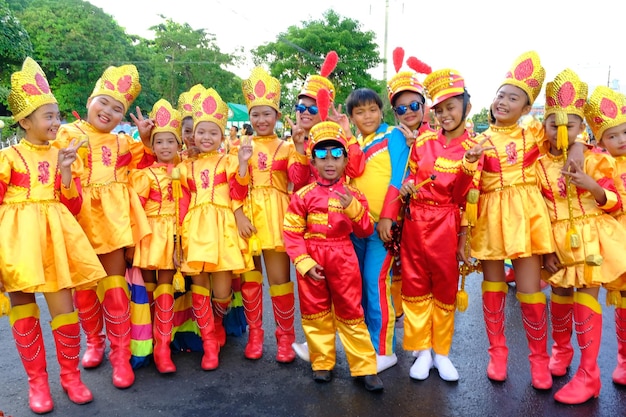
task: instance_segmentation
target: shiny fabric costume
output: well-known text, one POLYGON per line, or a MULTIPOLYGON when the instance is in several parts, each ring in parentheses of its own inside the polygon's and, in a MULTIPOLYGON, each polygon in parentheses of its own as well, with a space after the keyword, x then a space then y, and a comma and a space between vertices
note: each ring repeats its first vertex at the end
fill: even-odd
POLYGON ((70 124, 62 125, 59 129, 56 142, 59 147, 66 147, 71 140, 85 134, 89 137, 88 152, 82 155, 85 168, 81 177, 84 193, 84 201, 81 211, 77 217, 97 254, 106 254, 125 247, 132 246, 150 233, 150 228, 139 199, 136 194, 128 185, 128 172, 138 166, 146 155, 143 143, 134 141, 130 136, 123 134, 103 133, 96 130, 88 123, 83 121, 77 121, 70 124))
POLYGON ((548 153, 539 160, 538 171, 542 192, 546 203, 552 224, 552 230, 559 260, 564 267, 547 279, 552 286, 568 288, 596 287, 614 280, 626 272, 626 257, 624 257, 623 243, 626 238, 626 229, 608 214, 620 210, 621 203, 617 194, 613 177, 615 169, 614 159, 610 155, 587 150, 585 154, 584 171, 604 188, 608 203, 600 207, 588 190, 571 188, 573 214, 571 226, 569 214, 565 179, 561 173, 564 163, 564 156, 556 157, 548 153), (580 236, 580 248, 571 248, 567 234, 572 225, 580 236), (588 262, 589 256, 602 256, 601 265, 588 262))
POLYGON ((467 133, 446 143, 448 139, 440 132, 427 132, 418 138, 413 146, 409 163, 410 173, 408 178, 418 184, 434 174, 436 178, 421 188, 411 199, 403 221, 402 241, 400 246, 402 275, 402 297, 405 314, 404 325, 404 349, 421 351, 432 347, 436 354, 447 356, 451 345, 454 328, 454 316, 456 296, 458 285, 457 236, 460 229, 460 208, 465 204, 465 197, 471 185, 478 163, 468 164, 463 158, 466 151, 477 144, 467 133))
POLYGON ((350 237, 350 233, 363 237, 373 233, 373 222, 368 213, 368 205, 364 195, 355 188, 340 181, 331 184, 322 179, 305 187, 293 194, 284 221, 286 249, 296 268, 303 329, 307 340, 313 370, 332 370, 336 364, 335 335, 337 330, 344 346, 352 377, 376 374, 376 356, 364 319, 363 309, 361 305, 361 279, 358 270, 358 262, 350 237), (305 275, 316 263, 324 268, 325 280, 317 281, 305 275), (349 192, 354 196, 351 204, 344 209, 334 191, 349 192))
POLYGON ((188 202, 181 202, 182 233, 183 239, 182 243, 185 262, 182 269, 184 273, 190 273, 226 271, 243 272, 245 268, 242 252, 247 246, 239 235, 233 212, 240 207, 248 192, 248 176, 241 178, 237 173, 239 162, 236 156, 215 151, 201 154, 194 160, 188 160, 179 165, 184 195, 188 202))
POLYGON ((495 149, 484 151, 484 164, 480 178, 481 191, 478 206, 478 217, 476 225, 472 228, 471 255, 480 260, 496 260, 513 259, 554 252, 554 242, 545 236, 550 229, 550 219, 537 182, 536 162, 541 153, 540 146, 545 141, 543 129, 539 121, 533 120, 527 128, 517 125, 503 128, 493 126, 475 139, 478 143, 485 137, 489 137, 484 146, 494 146, 495 149))
MULTIPOLYGON (((365 167, 362 174, 351 179, 351 184, 364 193, 367 199, 372 217, 376 224, 382 216, 396 221, 400 208, 399 192, 407 164, 409 152, 404 136, 395 128, 382 123, 376 131, 366 137, 359 136, 357 139, 361 145, 365 160, 365 167)), ((394 262, 393 256, 389 254, 378 234, 375 230, 370 236, 362 238, 354 236, 352 238, 358 258, 363 281, 363 303, 366 321, 372 341, 378 355, 392 355, 395 350, 395 313, 391 297, 391 276, 390 271, 394 262)))
POLYGON ((59 150, 49 145, 37 145, 24 140, 0 152, 0 234, 2 241, 0 245, 0 274, 7 292, 52 292, 96 282, 106 275, 87 238, 73 216, 80 211, 82 200, 79 176, 81 165, 79 160, 72 165, 73 181, 68 189, 61 185, 61 176, 57 164, 59 150))

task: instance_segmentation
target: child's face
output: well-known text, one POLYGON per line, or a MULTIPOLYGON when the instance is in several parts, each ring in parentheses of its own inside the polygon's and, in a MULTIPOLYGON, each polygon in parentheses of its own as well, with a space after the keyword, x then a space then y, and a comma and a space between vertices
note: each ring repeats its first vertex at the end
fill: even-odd
MULTIPOLYGON (((463 101, 462 96, 455 96, 447 99, 433 107, 434 113, 441 128, 446 134, 446 136, 453 137, 459 137, 465 130, 465 124, 463 118, 463 101)), ((468 114, 471 108, 468 108, 468 114)))
POLYGON ((125 109, 122 103, 109 96, 103 95, 89 98, 87 105, 88 112, 87 115, 87 121, 99 131, 107 133, 112 131, 122 120, 125 113, 125 109))
POLYGON ((191 147, 194 143, 193 138, 193 121, 192 117, 188 116, 183 119, 182 124, 182 137, 183 141, 187 148, 191 147))
POLYGON ((350 117, 352 121, 363 136, 366 136, 372 133, 376 132, 382 121, 382 111, 375 102, 371 102, 355 106, 352 110, 350 117))
POLYGON ((331 146, 327 147, 316 147, 312 153, 312 161, 313 165, 319 173, 320 177, 328 181, 333 181, 342 177, 348 161, 344 154, 344 148, 335 146, 331 146))
POLYGON ((210 152, 218 150, 223 140, 223 133, 220 127, 215 123, 207 121, 202 121, 195 127, 194 136, 195 145, 199 148, 201 152, 210 152))
POLYGON ((503 84, 497 92, 496 96, 493 101, 491 109, 496 120, 496 126, 507 127, 516 124, 522 116, 529 113, 532 107, 528 104, 528 97, 524 91, 518 87, 508 84, 503 84))
POLYGON ((20 121, 20 124, 26 132, 26 138, 30 143, 41 145, 49 142, 55 140, 59 126, 61 122, 59 109, 57 103, 49 103, 41 106, 28 116, 20 121))
POLYGON ((606 149, 611 155, 615 157, 622 156, 626 155, 626 122, 619 125, 605 130, 600 141, 600 145, 606 149))
POLYGON ((311 106, 315 106, 317 108, 316 100, 306 96, 303 96, 298 102, 296 107, 296 112, 299 113, 300 121, 300 125, 304 130, 308 132, 314 125, 321 122, 319 111, 312 110, 316 114, 312 114, 311 106), (304 111, 300 112, 297 109, 300 105, 305 107, 304 111))
MULTIPOLYGON (((550 152, 554 155, 561 155, 563 151, 557 148, 557 132, 558 128, 555 123, 556 116, 554 114, 550 114, 544 121, 545 134, 550 144, 550 152)), ((584 128, 584 124, 582 120, 579 116, 568 114, 568 122, 567 126, 568 138, 568 147, 572 145, 576 140, 577 136, 583 132, 584 128)))
POLYGON ((418 93, 410 91, 404 91, 406 92, 401 92, 395 101, 394 112, 398 122, 404 124, 412 131, 417 129, 421 126, 424 115, 424 105, 423 107, 424 98, 418 93))
POLYGON ((154 135, 152 148, 155 155, 159 163, 172 163, 176 157, 180 147, 174 134, 169 132, 159 132, 154 135))
POLYGON ((250 121, 252 126, 258 136, 270 136, 274 134, 274 130, 278 117, 276 110, 269 106, 255 106, 249 111, 250 121))

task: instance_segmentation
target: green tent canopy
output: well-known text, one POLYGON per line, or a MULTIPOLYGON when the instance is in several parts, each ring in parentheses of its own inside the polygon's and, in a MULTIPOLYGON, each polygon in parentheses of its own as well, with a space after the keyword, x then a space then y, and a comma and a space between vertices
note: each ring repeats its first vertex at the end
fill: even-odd
POLYGON ((245 122, 249 121, 249 118, 247 106, 241 104, 231 103, 227 103, 229 108, 228 117, 228 122, 245 122))

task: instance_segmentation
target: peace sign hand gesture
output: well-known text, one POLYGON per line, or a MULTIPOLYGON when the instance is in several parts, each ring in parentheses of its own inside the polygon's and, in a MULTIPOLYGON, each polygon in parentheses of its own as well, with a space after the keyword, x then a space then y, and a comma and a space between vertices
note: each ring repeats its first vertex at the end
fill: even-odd
POLYGON ((490 136, 485 136, 479 143, 470 149, 466 151, 465 156, 466 162, 473 163, 479 160, 481 156, 485 151, 495 149, 495 146, 491 146, 483 147, 483 146, 487 140, 490 140, 490 136))

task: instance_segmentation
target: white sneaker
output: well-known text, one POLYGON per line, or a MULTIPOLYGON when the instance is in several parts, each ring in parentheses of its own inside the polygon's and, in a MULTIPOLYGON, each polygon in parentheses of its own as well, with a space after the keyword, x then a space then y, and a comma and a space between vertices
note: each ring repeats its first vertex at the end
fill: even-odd
POLYGON ((380 373, 385 370, 397 364, 398 359, 395 353, 391 354, 393 355, 376 355, 377 365, 377 373, 380 373))
POLYGON ((444 381, 454 382, 459 380, 459 375, 457 370, 452 363, 448 357, 443 355, 435 354, 434 361, 434 367, 437 368, 440 376, 444 381))
POLYGON ((307 362, 310 362, 310 357, 307 342, 302 343, 298 343, 294 342, 293 344, 292 342, 292 348, 295 352, 299 358, 307 362))
POLYGON ((433 366, 433 360, 432 355, 430 349, 426 350, 419 351, 417 358, 413 365, 411 366, 409 374, 412 379, 420 380, 424 380, 428 378, 430 370, 433 366))

